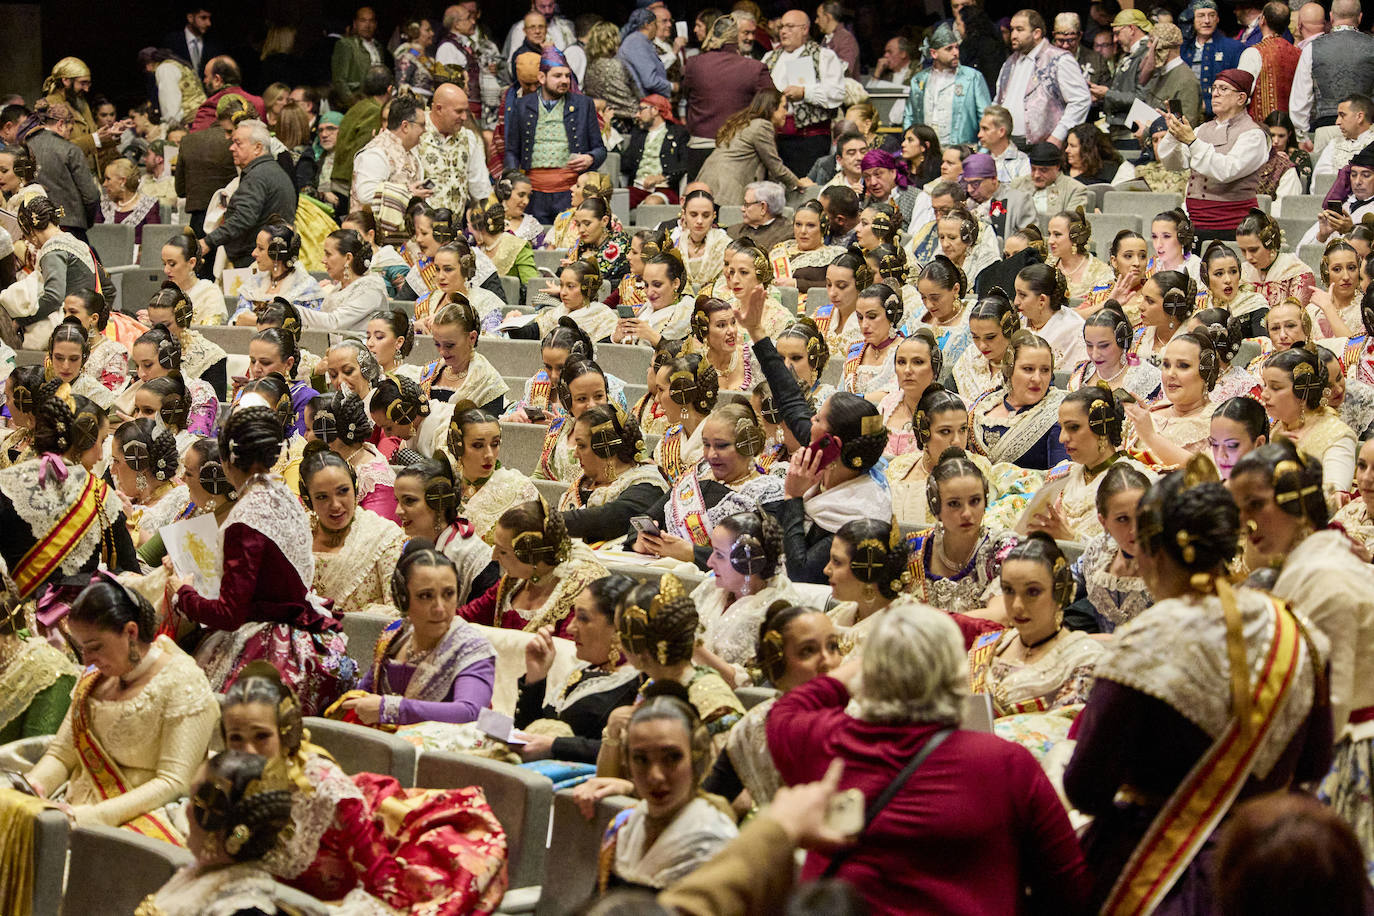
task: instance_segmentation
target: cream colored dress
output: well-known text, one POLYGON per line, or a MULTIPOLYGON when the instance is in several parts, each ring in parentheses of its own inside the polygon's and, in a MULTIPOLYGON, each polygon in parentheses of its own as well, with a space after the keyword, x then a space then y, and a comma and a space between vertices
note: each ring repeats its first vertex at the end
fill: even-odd
POLYGON ((314 552, 315 570, 312 588, 316 594, 333 600, 335 613, 345 613, 367 610, 392 615, 398 614, 390 594, 390 581, 406 539, 403 531, 396 523, 358 506, 342 547, 334 553, 314 552))

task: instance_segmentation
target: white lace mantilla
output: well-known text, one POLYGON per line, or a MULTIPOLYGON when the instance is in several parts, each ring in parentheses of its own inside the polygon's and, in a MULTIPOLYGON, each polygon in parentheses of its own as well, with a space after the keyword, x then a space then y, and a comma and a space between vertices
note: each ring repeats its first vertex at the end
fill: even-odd
MULTIPOLYGON (((0 470, 0 491, 11 500, 16 512, 28 525, 35 541, 45 536, 70 509, 85 486, 88 472, 79 465, 67 464, 68 477, 59 483, 50 478, 40 486, 39 479, 40 464, 37 458, 0 470)), ((74 548, 67 553, 60 567, 65 576, 78 573, 99 546, 103 527, 115 524, 122 510, 113 488, 106 487, 101 512, 103 522, 90 525, 74 548)))
POLYGON ((225 531, 234 524, 243 524, 259 532, 274 543, 297 573, 303 586, 308 590, 314 579, 315 565, 313 551, 313 539, 305 512, 300 503, 280 478, 258 475, 248 481, 220 530, 220 549, 223 556, 225 531))
POLYGON ((226 352, 217 345, 211 342, 198 332, 193 330, 186 330, 181 333, 180 342, 182 349, 181 371, 186 377, 199 379, 203 373, 216 363, 226 358, 226 352))
POLYGON ((204 868, 198 865, 185 866, 154 894, 144 898, 135 911, 135 916, 231 916, 244 912, 278 914, 297 911, 285 909, 280 900, 281 889, 259 863, 240 863, 227 866, 204 868))
POLYGON ((472 523, 478 537, 485 538, 505 511, 512 507, 538 498, 538 491, 532 481, 521 472, 512 468, 500 467, 495 470, 478 491, 466 500, 460 507, 460 513, 472 523))

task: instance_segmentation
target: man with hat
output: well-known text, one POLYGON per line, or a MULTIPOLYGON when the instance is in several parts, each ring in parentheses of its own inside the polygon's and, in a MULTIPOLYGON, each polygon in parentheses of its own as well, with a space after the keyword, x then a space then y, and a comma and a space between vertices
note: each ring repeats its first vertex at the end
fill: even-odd
POLYGON ((531 178, 532 192, 528 212, 542 223, 551 224, 557 214, 571 205, 571 190, 579 173, 597 168, 607 158, 593 101, 583 94, 571 92, 572 73, 560 51, 550 47, 545 50, 539 66, 539 91, 518 98, 508 112, 505 137, 504 168, 524 170, 531 178))
POLYGON ((630 207, 637 207, 642 203, 675 204, 679 202, 677 189, 687 172, 688 133, 673 115, 670 101, 662 95, 651 94, 640 100, 634 127, 630 131, 628 143, 621 160, 621 170, 629 190, 630 207))
POLYGON ((515 81, 505 89, 497 111, 488 158, 488 169, 493 180, 499 180, 503 172, 506 146, 506 129, 507 119, 517 100, 527 95, 536 94, 540 87, 540 60, 542 55, 534 52, 525 51, 516 54, 514 67, 515 81))
POLYGON ((982 221, 992 226, 999 239, 1004 243, 1009 230, 1013 232, 1036 220, 1035 206, 1029 194, 1002 184, 998 178, 996 164, 991 155, 986 153, 974 153, 965 160, 961 180, 967 191, 971 211, 982 221))
POLYGON ((925 123, 935 131, 942 146, 971 143, 977 139, 980 117, 991 100, 989 90, 980 71, 959 64, 959 37, 952 25, 941 24, 932 33, 924 49, 931 59, 931 66, 921 70, 911 79, 909 97, 904 116, 904 128, 917 123, 925 123))
POLYGON ((1150 50, 1149 35, 1153 26, 1140 10, 1133 8, 1119 12, 1112 22, 1113 39, 1123 55, 1109 86, 1090 83, 1089 88, 1093 99, 1099 103, 1107 116, 1112 140, 1118 149, 1131 150, 1138 148, 1127 116, 1136 98, 1143 98, 1139 75, 1142 64, 1150 50))
POLYGON ((1026 193, 1031 197, 1035 214, 1040 217, 1048 218, 1064 210, 1073 210, 1080 206, 1090 207, 1086 186, 1061 172, 1062 152, 1055 144, 1045 142, 1034 145, 1029 152, 1030 174, 1017 179, 1011 185, 1012 189, 1026 193))
POLYGON ((1237 68, 1243 45, 1238 41, 1219 32, 1219 15, 1216 0, 1193 0, 1194 20, 1194 39, 1182 47, 1182 58, 1192 71, 1198 82, 1207 114, 1212 115, 1210 88, 1221 71, 1237 68))
POLYGON ((1177 101, 1184 117, 1195 125, 1203 120, 1201 94, 1197 78, 1181 58, 1180 50, 1183 40, 1180 29, 1172 23, 1161 23, 1155 27, 1150 39, 1153 69, 1142 90, 1146 103, 1157 109, 1167 109, 1171 101, 1177 101))
POLYGON ((1189 121, 1162 110, 1169 132, 1159 143, 1160 162, 1169 169, 1191 169, 1185 197, 1185 205, 1200 242, 1218 239, 1232 240, 1237 225, 1257 203, 1256 190, 1259 183, 1259 172, 1269 158, 1270 142, 1267 131, 1251 119, 1246 111, 1253 86, 1253 77, 1243 69, 1230 69, 1219 72, 1212 84, 1211 96, 1214 119, 1194 129, 1189 121))
POLYGON ((83 151, 90 168, 101 167, 119 156, 117 144, 126 124, 117 124, 98 129, 87 99, 92 80, 90 70, 80 58, 66 57, 57 62, 42 87, 45 96, 51 104, 63 103, 72 115, 70 141, 83 151))
POLYGON ((1366 146, 1352 157, 1346 168, 1350 191, 1339 204, 1340 211, 1329 209, 1330 203, 1319 212, 1317 220, 1307 231, 1298 244, 1297 248, 1310 243, 1325 244, 1335 237, 1346 237, 1355 225, 1366 221, 1374 222, 1374 143, 1366 146))

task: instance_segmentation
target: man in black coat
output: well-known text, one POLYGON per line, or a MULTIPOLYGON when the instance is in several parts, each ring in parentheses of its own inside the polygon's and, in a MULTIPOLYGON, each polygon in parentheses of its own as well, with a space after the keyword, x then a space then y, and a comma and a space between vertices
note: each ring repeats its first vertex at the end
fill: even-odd
POLYGON ((294 183, 269 152, 270 135, 265 124, 255 119, 238 123, 233 132, 229 147, 235 164, 240 170, 239 186, 229 199, 223 224, 206 235, 200 242, 201 254, 208 255, 213 246, 224 246, 227 257, 235 267, 247 266, 251 261, 257 234, 272 217, 277 217, 289 225, 294 225, 297 197, 294 183))
POLYGON ((188 0, 183 7, 185 18, 184 27, 165 36, 160 47, 169 50, 182 60, 190 63, 193 72, 201 75, 205 62, 225 52, 225 47, 215 38, 208 34, 211 28, 212 12, 196 0, 188 0))
POLYGON ((674 204, 679 202, 678 189, 688 169, 687 149, 689 138, 687 131, 672 115, 671 102, 661 95, 651 94, 640 100, 635 126, 631 129, 628 145, 621 161, 622 174, 629 189, 630 207, 637 207, 652 195, 662 199, 648 202, 674 204))

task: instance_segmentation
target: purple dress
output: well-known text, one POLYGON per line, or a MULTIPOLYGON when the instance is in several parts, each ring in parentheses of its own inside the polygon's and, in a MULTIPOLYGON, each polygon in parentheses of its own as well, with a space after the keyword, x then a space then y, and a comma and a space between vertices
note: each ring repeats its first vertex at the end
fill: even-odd
POLYGON ((494 687, 496 653, 488 640, 462 618, 455 618, 447 633, 435 648, 416 665, 400 662, 394 657, 411 639, 410 623, 403 619, 388 625, 379 640, 372 669, 362 679, 359 689, 382 696, 379 720, 382 724, 405 725, 428 721, 458 724, 474 721, 481 710, 490 704, 494 687))

